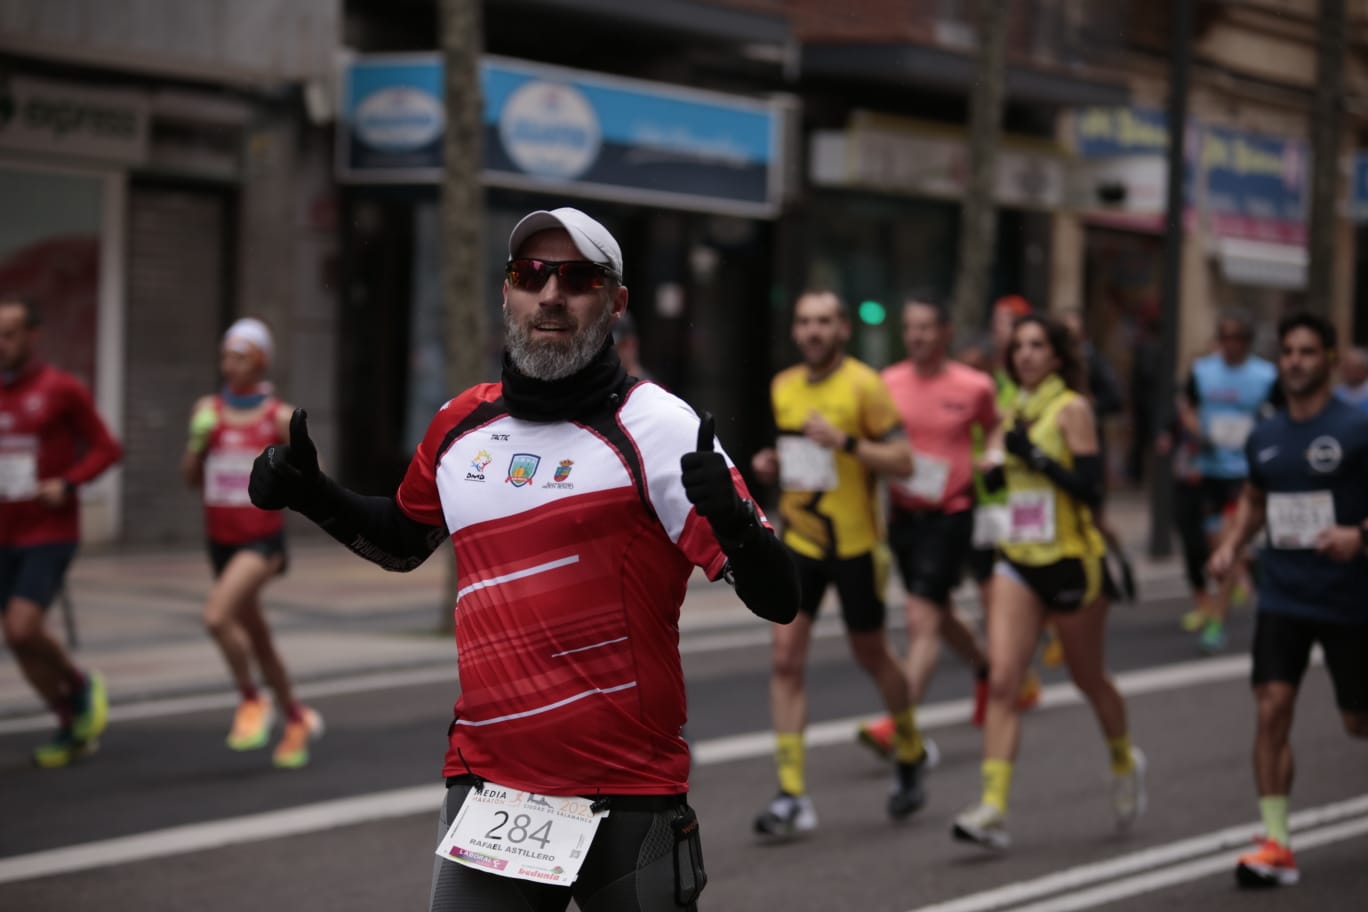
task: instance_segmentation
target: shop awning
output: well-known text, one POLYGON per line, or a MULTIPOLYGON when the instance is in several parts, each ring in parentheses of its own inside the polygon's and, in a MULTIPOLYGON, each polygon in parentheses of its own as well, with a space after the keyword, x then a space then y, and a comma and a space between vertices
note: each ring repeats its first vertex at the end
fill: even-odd
POLYGON ((790 40, 791 34, 788 22, 783 18, 684 0, 654 0, 638 3, 624 3, 620 0, 504 0, 499 6, 554 9, 572 13, 581 18, 606 18, 616 22, 726 40, 735 44, 762 43, 783 44, 790 40))
POLYGON ((1233 284, 1282 289, 1297 290, 1305 288, 1307 280, 1308 255, 1306 249, 1300 246, 1242 239, 1224 238, 1218 241, 1216 251, 1221 271, 1226 280, 1233 284))
MULTIPOLYGON (((841 44, 802 44, 801 51, 801 71, 804 75, 859 79, 901 86, 916 84, 966 91, 976 76, 976 61, 972 55, 930 46, 910 44, 841 44)), ((1006 76, 1007 100, 1065 106, 1124 105, 1130 102, 1129 89, 1122 83, 1104 81, 1094 73, 1084 77, 1009 64, 1006 76)))

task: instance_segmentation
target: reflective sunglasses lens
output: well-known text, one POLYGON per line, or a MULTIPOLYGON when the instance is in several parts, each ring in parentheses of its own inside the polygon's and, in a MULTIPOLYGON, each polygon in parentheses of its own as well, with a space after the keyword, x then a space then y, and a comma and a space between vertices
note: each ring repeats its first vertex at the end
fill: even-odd
POLYGON ((529 291, 539 291, 543 287, 555 268, 536 260, 530 259, 515 259, 508 264, 506 274, 510 285, 520 290, 529 291))
POLYGON ((557 273, 559 281, 566 292, 572 294, 582 294, 603 287, 604 283, 604 277, 600 268, 591 263, 565 263, 560 265, 557 273))

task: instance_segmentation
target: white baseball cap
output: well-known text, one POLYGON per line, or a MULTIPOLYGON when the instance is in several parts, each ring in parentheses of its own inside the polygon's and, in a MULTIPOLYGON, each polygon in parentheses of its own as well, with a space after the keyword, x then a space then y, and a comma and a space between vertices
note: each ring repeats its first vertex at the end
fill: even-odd
POLYGON ((271 331, 261 320, 251 317, 245 317, 234 322, 223 335, 223 349, 245 354, 252 346, 261 352, 267 365, 272 362, 274 351, 271 331))
POLYGON ((509 237, 509 259, 514 258, 522 244, 535 233, 549 229, 565 229, 578 251, 589 261, 608 266, 620 280, 623 275, 623 260, 619 244, 604 226, 578 209, 570 207, 563 207, 550 211, 540 210, 529 213, 518 222, 509 237))

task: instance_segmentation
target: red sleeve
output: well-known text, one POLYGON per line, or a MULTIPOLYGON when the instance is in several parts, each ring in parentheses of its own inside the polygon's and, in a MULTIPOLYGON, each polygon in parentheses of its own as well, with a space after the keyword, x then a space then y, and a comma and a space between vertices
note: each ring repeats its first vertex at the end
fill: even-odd
POLYGON ((444 445, 448 443, 448 436, 480 403, 498 398, 502 389, 499 384, 483 384, 472 388, 446 403, 433 418, 410 463, 396 494, 396 500, 403 512, 415 521, 429 525, 445 527, 445 516, 436 477, 436 469, 444 445))
POLYGON ((123 450, 95 409, 93 401, 86 387, 73 378, 68 385, 67 394, 69 415, 78 437, 85 446, 84 454, 63 476, 64 480, 74 485, 81 485, 94 479, 122 458, 123 450))

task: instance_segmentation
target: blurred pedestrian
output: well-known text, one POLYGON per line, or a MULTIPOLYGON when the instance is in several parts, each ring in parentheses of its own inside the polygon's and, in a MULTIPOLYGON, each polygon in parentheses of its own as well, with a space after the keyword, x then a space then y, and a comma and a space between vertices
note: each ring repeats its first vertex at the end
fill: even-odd
POLYGON ((1232 573, 1246 544, 1265 527, 1267 544, 1261 557, 1252 674, 1257 713, 1254 760, 1260 814, 1266 830, 1257 847, 1239 858, 1235 877, 1244 886, 1292 885, 1300 876, 1291 848, 1288 807, 1294 764, 1290 735, 1297 696, 1315 643, 1321 648, 1345 729, 1353 737, 1368 738, 1368 583, 1368 416, 1333 396, 1330 384, 1336 356, 1336 330, 1326 319, 1305 313, 1284 317, 1279 326, 1280 352, 1277 364, 1287 408, 1253 429, 1244 445, 1249 471, 1234 521, 1210 559, 1210 570, 1219 577, 1232 573))
POLYGON ((629 304, 619 244, 601 223, 569 207, 524 216, 510 234, 503 297, 506 351, 501 382, 480 384, 458 394, 436 414, 395 496, 360 496, 321 474, 302 409, 292 419, 289 445, 267 448, 251 470, 253 504, 300 511, 357 554, 390 570, 411 571, 448 539, 454 547, 458 579, 455 612, 460 694, 448 732, 443 803, 430 901, 432 911, 568 908, 653 912, 693 908, 705 882, 697 818, 686 801, 690 757, 681 729, 687 718, 677 622, 692 568, 732 580, 743 603, 764 620, 791 622, 800 597, 792 559, 767 526, 714 434, 712 421, 660 387, 628 377, 610 340, 610 329, 629 304))
POLYGON ((31 759, 42 768, 62 767, 94 752, 107 722, 108 702, 102 674, 79 668, 64 646, 46 630, 45 613, 61 590, 80 541, 78 487, 90 482, 120 460, 123 451, 96 411, 90 393, 78 379, 36 357, 41 321, 36 305, 15 297, 0 295, 0 603, 5 639, 25 678, 58 718, 54 739, 34 749, 31 759))
POLYGON ((627 376, 649 381, 655 382, 655 376, 642 364, 640 356, 640 342, 635 319, 625 311, 614 325, 612 331, 612 339, 627 376))
MULTIPOLYGON (((1212 546, 1221 538, 1233 513, 1249 470, 1243 446, 1274 393, 1277 370, 1270 362, 1251 354, 1254 326, 1248 315, 1234 310, 1219 317, 1216 338, 1217 351, 1197 359, 1176 405, 1183 428, 1199 444, 1196 465, 1201 477, 1203 511, 1207 533, 1212 546)), ((1236 572, 1224 575, 1206 600, 1185 614, 1181 624, 1186 631, 1199 633, 1199 646, 1206 654, 1221 651, 1226 645, 1225 625, 1237 585, 1247 592, 1246 574, 1242 563, 1236 572)))
POLYGON ((1368 348, 1357 347, 1346 350, 1340 365, 1340 370, 1342 381, 1335 389, 1335 394, 1348 403, 1364 410, 1368 410, 1368 348))
POLYGON ((266 378, 275 352, 271 332, 262 321, 248 316, 233 323, 223 337, 219 361, 224 383, 217 393, 201 397, 193 407, 182 471, 189 486, 202 490, 208 551, 215 580, 204 609, 204 623, 223 656, 241 698, 225 743, 235 752, 264 748, 273 733, 278 709, 283 718, 281 737, 272 753, 275 767, 298 769, 310 762, 309 743, 323 735, 323 721, 317 711, 298 702, 263 609, 261 592, 270 579, 285 572, 287 561, 283 515, 253 507, 247 490, 253 461, 262 448, 288 439, 291 407, 275 397, 266 378), (258 689, 253 664, 275 696, 275 703, 258 689))
POLYGON ((751 466, 762 483, 779 483, 783 541, 798 565, 802 602, 795 622, 774 630, 771 700, 779 791, 755 819, 755 832, 764 838, 785 839, 815 830, 818 817, 806 787, 804 731, 807 723, 806 668, 813 627, 827 588, 836 586, 850 649, 860 667, 871 677, 894 724, 895 782, 885 810, 896 820, 909 816, 926 802, 922 779, 928 756, 915 717, 907 680, 890 648, 885 630, 884 576, 878 554, 882 538, 875 495, 877 477, 905 477, 915 470, 912 455, 891 394, 876 371, 845 353, 852 329, 844 302, 829 290, 802 292, 794 304, 792 337, 803 361, 776 374, 771 384, 771 398, 778 445, 755 453, 751 466))
POLYGON ((1091 517, 1100 500, 1102 479, 1091 407, 1079 393, 1081 366, 1067 328, 1049 318, 1033 315, 1017 319, 1011 336, 1007 364, 1019 392, 988 450, 991 457, 1006 451, 1005 461, 991 480, 1006 487, 1010 521, 995 573, 992 607, 988 615, 989 697, 984 731, 981 799, 954 819, 954 838, 1000 850, 1008 847, 1007 804, 1020 738, 1019 688, 1047 617, 1053 621, 1072 680, 1091 705, 1106 740, 1111 766, 1113 808, 1118 826, 1129 828, 1145 809, 1145 756, 1131 744, 1125 703, 1105 669, 1104 632, 1109 599, 1102 538, 1091 517))

